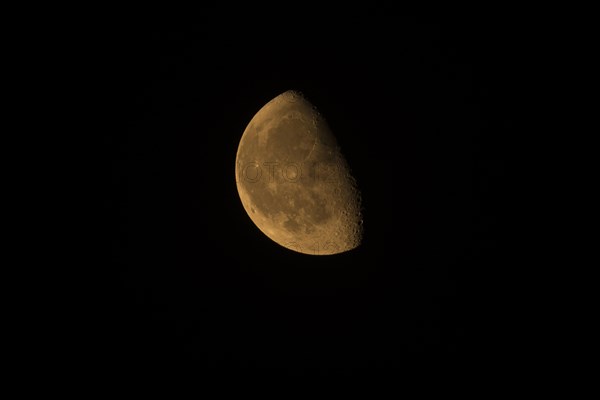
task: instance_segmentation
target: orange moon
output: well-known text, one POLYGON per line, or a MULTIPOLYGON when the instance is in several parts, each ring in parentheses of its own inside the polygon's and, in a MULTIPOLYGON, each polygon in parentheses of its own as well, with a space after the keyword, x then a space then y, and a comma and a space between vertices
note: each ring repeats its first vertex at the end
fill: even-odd
POLYGON ((244 131, 238 147, 236 159, 236 183, 241 203, 253 223, 268 237, 281 246, 300 253, 314 255, 330 255, 346 252, 359 246, 363 236, 360 192, 334 136, 325 120, 311 103, 298 92, 288 91, 272 99, 255 114, 244 131))

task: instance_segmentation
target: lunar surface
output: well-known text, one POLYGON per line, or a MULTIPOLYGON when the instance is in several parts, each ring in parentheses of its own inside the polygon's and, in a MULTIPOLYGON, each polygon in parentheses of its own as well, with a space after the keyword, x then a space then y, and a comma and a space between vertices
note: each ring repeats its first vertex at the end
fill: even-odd
POLYGON ((313 105, 298 92, 288 91, 272 99, 258 111, 246 127, 239 144, 236 159, 236 180, 238 192, 244 208, 255 225, 268 237, 283 247, 301 253, 315 255, 328 255, 346 252, 355 248, 361 243, 362 235, 361 197, 355 181, 328 125, 313 105))

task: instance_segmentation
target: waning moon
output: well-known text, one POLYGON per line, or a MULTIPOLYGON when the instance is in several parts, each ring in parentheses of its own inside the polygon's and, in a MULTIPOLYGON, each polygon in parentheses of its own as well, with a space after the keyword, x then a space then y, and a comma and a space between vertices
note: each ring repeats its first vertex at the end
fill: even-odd
POLYGON ((256 226, 268 237, 283 247, 305 254, 324 255, 343 253, 359 246, 363 236, 360 192, 346 162, 326 121, 299 92, 288 91, 271 100, 258 111, 248 124, 240 140, 236 158, 236 184, 243 207, 256 226))

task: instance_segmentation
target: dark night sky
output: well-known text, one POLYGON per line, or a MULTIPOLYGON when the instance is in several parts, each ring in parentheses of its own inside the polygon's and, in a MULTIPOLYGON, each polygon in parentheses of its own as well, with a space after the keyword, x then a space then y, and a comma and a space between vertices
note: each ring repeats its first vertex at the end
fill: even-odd
POLYGON ((95 325, 103 351, 99 361, 125 368, 178 364, 211 371, 245 371, 273 367, 283 371, 352 369, 366 367, 393 368, 419 357, 483 357, 502 348, 501 305, 507 295, 502 290, 513 252, 507 220, 510 212, 505 170, 514 127, 517 60, 512 53, 512 37, 502 25, 485 19, 474 22, 423 22, 382 12, 371 18, 365 14, 338 21, 339 26, 329 28, 323 21, 245 24, 233 35, 216 15, 203 15, 197 24, 167 23, 128 23, 126 28, 114 28, 106 38, 109 117, 115 128, 105 135, 110 148, 107 235, 111 253, 95 325), (353 252, 318 258, 287 251, 263 235, 246 215, 237 193, 234 174, 236 149, 246 124, 268 100, 289 89, 300 90, 322 112, 333 130, 363 193, 365 242, 353 252))

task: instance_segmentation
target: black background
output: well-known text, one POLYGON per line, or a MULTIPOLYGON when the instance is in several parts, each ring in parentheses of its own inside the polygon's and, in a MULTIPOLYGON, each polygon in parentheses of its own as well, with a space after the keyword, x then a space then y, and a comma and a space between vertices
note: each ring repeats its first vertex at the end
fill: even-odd
POLYGON ((104 39, 107 106, 110 184, 107 199, 106 237, 110 250, 109 264, 101 273, 108 278, 97 299, 100 307, 93 320, 98 363, 125 369, 180 365, 216 372, 249 371, 271 368, 284 373, 343 371, 365 368, 396 368, 418 358, 489 358, 506 348, 503 310, 511 295, 502 289, 511 266, 510 190, 506 181, 507 152, 514 137, 518 62, 510 27, 489 18, 422 20, 392 15, 388 10, 366 12, 334 19, 260 19, 234 25, 217 12, 199 12, 195 23, 137 20, 109 28, 104 39), (364 242, 358 249, 339 255, 319 257, 297 254, 280 247, 261 233, 246 214, 237 195, 234 172, 237 146, 248 121, 267 101, 289 89, 301 91, 326 117, 363 193, 364 242))

